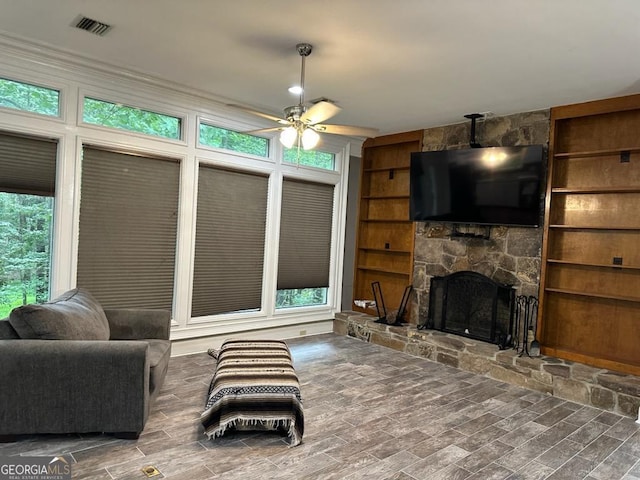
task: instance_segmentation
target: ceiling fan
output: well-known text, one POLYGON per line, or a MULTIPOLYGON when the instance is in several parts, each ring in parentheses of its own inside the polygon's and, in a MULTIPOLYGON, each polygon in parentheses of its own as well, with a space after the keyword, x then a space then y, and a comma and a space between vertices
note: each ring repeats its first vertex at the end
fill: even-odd
POLYGON ((285 147, 290 148, 297 144, 298 150, 301 146, 305 150, 314 149, 320 138, 319 133, 323 133, 359 137, 374 137, 379 131, 374 128, 328 124, 321 123, 336 115, 342 109, 334 103, 325 99, 321 99, 306 105, 304 98, 305 60, 311 53, 313 48, 311 44, 305 43, 298 43, 296 48, 301 58, 301 76, 299 92, 300 91, 299 104, 284 108, 284 119, 240 105, 232 104, 228 105, 250 113, 277 122, 280 126, 245 132, 250 134, 280 131, 280 141, 285 147))

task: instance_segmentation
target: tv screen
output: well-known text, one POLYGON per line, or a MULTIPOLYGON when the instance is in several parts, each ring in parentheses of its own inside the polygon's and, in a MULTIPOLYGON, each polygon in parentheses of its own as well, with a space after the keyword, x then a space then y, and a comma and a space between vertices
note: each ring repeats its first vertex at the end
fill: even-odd
POLYGON ((410 215, 412 221, 436 221, 465 224, 525 226, 539 226, 541 210, 541 190, 544 171, 542 145, 530 146, 492 147, 412 153, 410 168, 410 215))

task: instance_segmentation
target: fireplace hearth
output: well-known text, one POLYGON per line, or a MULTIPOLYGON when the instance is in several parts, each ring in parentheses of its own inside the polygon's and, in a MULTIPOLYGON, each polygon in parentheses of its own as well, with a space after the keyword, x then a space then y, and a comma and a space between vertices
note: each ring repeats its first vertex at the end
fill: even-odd
POLYGON ((470 271, 462 271, 445 276, 432 277, 430 287, 428 317, 420 328, 429 328, 496 344, 502 349, 510 347, 512 343, 513 326, 515 307, 515 290, 512 286, 501 284, 482 274, 470 271))

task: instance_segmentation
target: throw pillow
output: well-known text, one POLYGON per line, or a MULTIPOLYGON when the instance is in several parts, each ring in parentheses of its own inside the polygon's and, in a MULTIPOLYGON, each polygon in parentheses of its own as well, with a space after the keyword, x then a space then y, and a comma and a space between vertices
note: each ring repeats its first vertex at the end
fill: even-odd
POLYGON ((76 288, 47 303, 26 305, 13 309, 9 318, 11 325, 22 339, 78 340, 109 340, 110 334, 108 321, 100 304, 89 292, 76 288))

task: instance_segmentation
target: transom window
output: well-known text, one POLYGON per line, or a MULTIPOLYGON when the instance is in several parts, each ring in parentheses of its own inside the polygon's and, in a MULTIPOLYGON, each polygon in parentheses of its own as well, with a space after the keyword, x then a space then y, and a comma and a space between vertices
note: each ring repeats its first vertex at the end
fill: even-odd
POLYGON ((284 162, 289 163, 296 164, 329 170, 335 170, 335 154, 316 150, 305 150, 294 148, 289 149, 285 148, 283 158, 284 162))
POLYGON ((202 145, 234 151, 263 157, 268 157, 269 153, 269 139, 260 137, 218 127, 204 123, 200 123, 199 132, 199 143, 202 145))
POLYGON ((25 83, 0 78, 0 107, 3 107, 51 116, 59 116, 59 108, 60 92, 56 90, 25 83))
POLYGON ((83 107, 83 121, 92 124, 137 132, 150 135, 172 139, 181 139, 181 122, 180 118, 145 110, 135 107, 85 97, 83 107))

